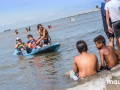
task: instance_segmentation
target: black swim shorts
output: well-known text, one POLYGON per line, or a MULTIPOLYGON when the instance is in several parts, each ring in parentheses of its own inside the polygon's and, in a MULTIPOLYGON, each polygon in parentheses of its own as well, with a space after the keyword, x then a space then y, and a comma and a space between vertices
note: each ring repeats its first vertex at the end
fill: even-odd
POLYGON ((117 21, 113 23, 112 24, 116 38, 119 38, 120 36, 120 20, 118 21, 117 21))
POLYGON ((48 39, 44 39, 44 44, 49 45, 47 44, 51 43, 51 38, 46 38, 48 39))
POLYGON ((114 38, 114 34, 112 34, 108 32, 106 32, 106 34, 109 40, 109 38, 114 38))

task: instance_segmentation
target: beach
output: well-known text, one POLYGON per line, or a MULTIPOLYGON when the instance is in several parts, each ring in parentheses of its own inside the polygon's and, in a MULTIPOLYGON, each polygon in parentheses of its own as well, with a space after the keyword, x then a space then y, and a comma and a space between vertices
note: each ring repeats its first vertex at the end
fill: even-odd
POLYGON ((20 57, 16 56, 13 55, 15 42, 16 37, 20 37, 24 42, 28 42, 27 37, 28 34, 32 34, 37 39, 39 35, 37 30, 36 25, 31 26, 31 31, 26 33, 25 28, 21 28, 19 29, 19 33, 18 35, 14 35, 14 29, 13 31, 5 32, 0 33, 0 40, 1 44, 0 51, 1 49, 0 56, 0 89, 3 90, 33 90, 119 90, 120 86, 119 84, 107 84, 105 83, 109 80, 120 80, 120 70, 119 72, 120 65, 114 68, 110 71, 103 71, 99 73, 81 80, 79 81, 74 81, 64 75, 66 72, 73 69, 73 57, 77 55, 78 55, 78 53, 76 47, 76 42, 79 40, 84 40, 88 44, 89 52, 96 54, 98 58, 100 64, 99 52, 96 48, 94 43, 93 40, 95 36, 101 35, 105 36, 108 45, 108 40, 104 32, 101 15, 100 11, 96 11, 94 12, 90 12, 85 14, 81 14, 73 16, 71 17, 75 19, 71 21, 69 17, 64 18, 48 22, 41 24, 47 28, 48 25, 53 25, 52 29, 48 29, 48 33, 49 32, 52 39, 52 43, 57 43, 58 41, 61 45, 61 46, 58 52, 48 53, 33 56, 33 58, 20 57))

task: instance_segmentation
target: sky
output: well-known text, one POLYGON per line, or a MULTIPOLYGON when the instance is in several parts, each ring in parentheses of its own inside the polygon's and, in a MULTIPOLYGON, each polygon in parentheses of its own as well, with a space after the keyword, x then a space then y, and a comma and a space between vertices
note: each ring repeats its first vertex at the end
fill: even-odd
POLYGON ((0 0, 0 31, 2 31, 8 29, 12 29, 26 26, 33 25, 39 23, 53 20, 66 17, 73 15, 74 15, 91 10, 95 9, 96 5, 100 5, 103 0, 0 0))

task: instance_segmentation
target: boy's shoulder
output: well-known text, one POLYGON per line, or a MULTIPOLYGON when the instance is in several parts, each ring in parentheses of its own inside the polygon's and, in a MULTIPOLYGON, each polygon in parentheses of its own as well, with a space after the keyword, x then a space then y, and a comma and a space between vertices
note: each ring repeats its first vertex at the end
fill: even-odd
POLYGON ((83 57, 80 56, 82 55, 78 55, 74 56, 74 59, 72 60, 76 60, 75 61, 83 57))
POLYGON ((91 56, 97 57, 96 56, 96 54, 92 53, 87 53, 91 56))
POLYGON ((106 48, 113 49, 115 48, 113 47, 108 45, 107 47, 106 45, 106 48))

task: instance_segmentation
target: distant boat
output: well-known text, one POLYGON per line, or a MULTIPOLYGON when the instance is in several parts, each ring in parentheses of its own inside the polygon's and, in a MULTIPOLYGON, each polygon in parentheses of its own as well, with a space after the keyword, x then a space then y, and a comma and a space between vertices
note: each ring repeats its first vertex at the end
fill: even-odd
POLYGON ((76 20, 75 19, 74 17, 70 17, 70 21, 72 22, 76 20))
POLYGON ((6 30, 3 31, 6 32, 11 31, 11 29, 10 29, 6 30))

